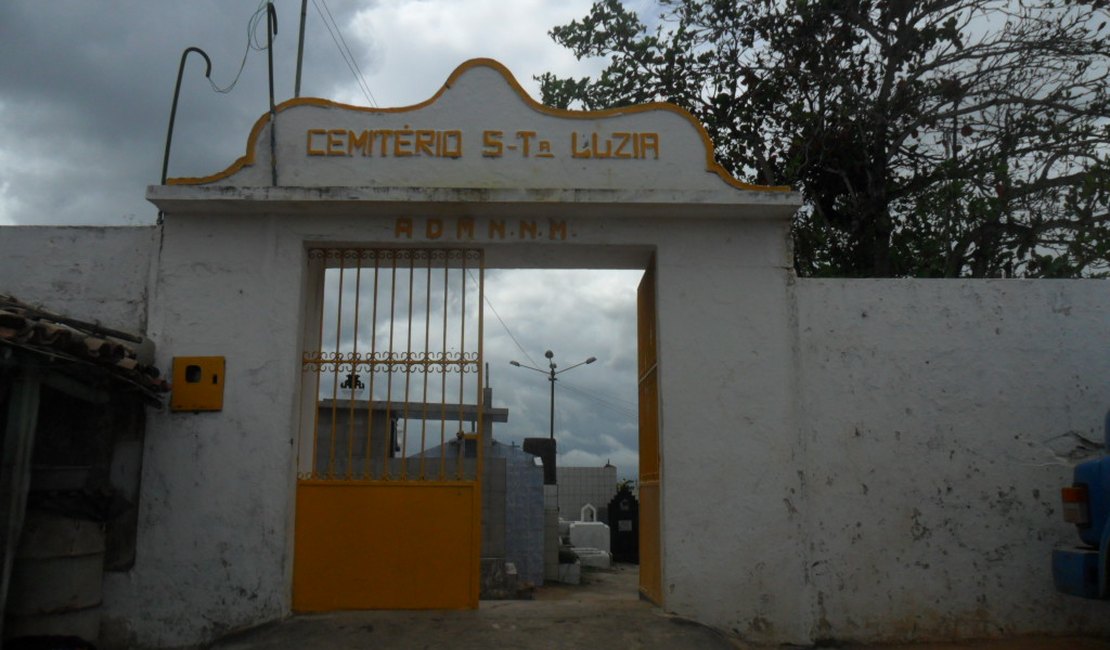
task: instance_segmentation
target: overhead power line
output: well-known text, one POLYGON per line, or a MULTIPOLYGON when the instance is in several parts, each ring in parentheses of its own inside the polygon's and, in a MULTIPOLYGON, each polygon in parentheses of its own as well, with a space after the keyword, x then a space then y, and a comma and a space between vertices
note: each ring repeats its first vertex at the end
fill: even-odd
POLYGON ((313 0, 313 4, 330 35, 340 54, 370 106, 377 106, 376 101, 355 58, 348 47, 339 27, 328 8, 326 0, 313 0))
MULTIPOLYGON (((579 389, 569 384, 564 380, 560 380, 563 388, 572 392, 582 397, 593 401, 605 408, 631 419, 637 418, 638 414, 630 408, 618 404, 610 399, 598 396, 595 391, 590 392, 579 389)), ((632 404, 623 400, 619 401, 632 404)), ((611 398, 615 400, 619 398, 611 398)))
MULTIPOLYGON (((484 301, 493 313, 502 327, 519 350, 529 361, 533 366, 537 365, 517 339, 494 307, 487 294, 483 293, 484 301)), ((477 284, 477 280, 474 277, 472 271, 466 269, 471 281, 477 284)))
POLYGON ((267 40, 264 35, 260 37, 257 33, 260 26, 265 31, 265 19, 267 15, 267 8, 268 0, 261 0, 257 8, 248 21, 246 37, 246 44, 239 68, 233 80, 225 87, 221 88, 209 77, 209 84, 216 93, 228 94, 237 84, 241 77, 251 50, 262 51, 267 50, 267 40))

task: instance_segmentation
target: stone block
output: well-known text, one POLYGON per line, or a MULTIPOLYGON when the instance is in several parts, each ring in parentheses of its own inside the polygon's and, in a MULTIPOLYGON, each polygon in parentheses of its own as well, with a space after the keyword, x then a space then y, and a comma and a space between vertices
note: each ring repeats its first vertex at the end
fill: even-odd
POLYGON ((575 547, 574 550, 580 562, 583 567, 606 569, 610 568, 612 564, 611 554, 609 552, 594 548, 583 548, 575 547))

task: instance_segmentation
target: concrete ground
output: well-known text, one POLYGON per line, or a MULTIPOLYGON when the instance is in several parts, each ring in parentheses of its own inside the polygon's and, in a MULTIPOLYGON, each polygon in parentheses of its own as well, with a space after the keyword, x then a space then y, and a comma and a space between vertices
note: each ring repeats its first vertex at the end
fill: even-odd
MULTIPOLYGON (((610 571, 584 571, 582 586, 549 585, 537 590, 535 601, 483 601, 478 611, 366 611, 305 615, 224 638, 210 647, 220 650, 296 650, 431 649, 484 650, 496 648, 559 650, 585 648, 593 650, 680 650, 747 649, 753 647, 689 621, 665 614, 637 597, 637 566, 621 565, 610 571)), ((844 645, 847 650, 1110 650, 1110 639, 1074 638, 1025 638, 981 643, 868 646, 844 645)))

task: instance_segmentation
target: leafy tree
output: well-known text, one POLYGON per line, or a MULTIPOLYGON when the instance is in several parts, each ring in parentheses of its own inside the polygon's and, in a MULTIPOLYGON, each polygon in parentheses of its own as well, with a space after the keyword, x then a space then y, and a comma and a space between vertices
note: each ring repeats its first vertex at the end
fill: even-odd
POLYGON ((651 28, 618 0, 598 0, 584 19, 552 29, 551 37, 580 57, 609 57, 608 65, 597 79, 539 76, 545 103, 593 109, 658 100, 674 102, 699 117, 716 144, 718 161, 737 176, 798 187, 807 203, 794 222, 795 265, 805 275, 892 276, 1058 277, 1106 275, 1110 268, 1110 34, 1108 1, 974 0, 657 0, 662 12, 651 28))

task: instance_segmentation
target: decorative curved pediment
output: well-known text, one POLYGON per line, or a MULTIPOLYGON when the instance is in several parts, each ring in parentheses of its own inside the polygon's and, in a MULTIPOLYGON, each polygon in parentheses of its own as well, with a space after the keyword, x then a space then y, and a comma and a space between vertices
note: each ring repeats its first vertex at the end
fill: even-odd
POLYGON ((560 110, 533 101, 503 64, 490 59, 473 59, 460 65, 436 94, 420 104, 398 108, 362 108, 315 98, 292 99, 277 106, 274 120, 266 113, 253 126, 244 155, 223 171, 207 177, 169 179, 168 184, 242 187, 449 188, 555 190, 721 190, 722 183, 741 190, 784 192, 791 188, 750 185, 735 179, 714 160, 712 144, 703 126, 688 112, 669 103, 654 103, 592 112, 560 110))

